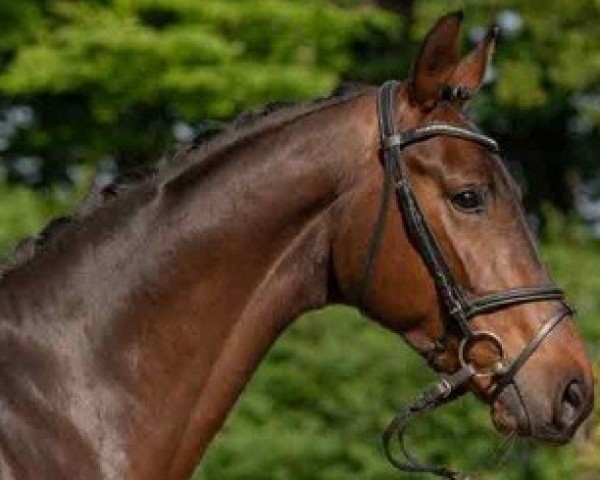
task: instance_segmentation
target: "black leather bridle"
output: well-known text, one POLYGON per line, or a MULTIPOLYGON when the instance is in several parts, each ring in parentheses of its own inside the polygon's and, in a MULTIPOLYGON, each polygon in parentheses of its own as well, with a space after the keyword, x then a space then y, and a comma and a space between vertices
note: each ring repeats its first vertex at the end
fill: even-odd
POLYGON ((411 187, 407 169, 402 153, 408 146, 439 136, 454 137, 476 143, 495 153, 499 151, 497 143, 489 137, 459 126, 442 123, 436 123, 397 133, 394 111, 395 94, 398 82, 389 80, 378 91, 378 110, 382 157, 384 166, 384 183, 380 207, 366 262, 360 292, 361 303, 366 295, 383 235, 392 190, 395 190, 406 230, 433 279, 439 298, 445 309, 445 331, 429 353, 430 357, 444 353, 447 349, 448 329, 457 328, 460 340, 459 353, 460 369, 451 375, 442 374, 438 383, 423 394, 395 417, 383 434, 384 449, 388 460, 398 469, 408 472, 431 473, 447 479, 465 478, 456 472, 444 467, 423 464, 408 452, 404 444, 404 433, 410 421, 415 417, 452 400, 462 394, 467 382, 477 376, 488 376, 492 382, 492 398, 496 398, 506 386, 512 385, 518 390, 515 376, 519 370, 560 322, 574 312, 565 302, 563 291, 554 285, 533 286, 508 289, 482 296, 475 296, 458 283, 452 273, 419 206, 411 187), (519 304, 552 300, 561 302, 559 310, 547 320, 516 358, 507 361, 502 340, 492 332, 482 330, 474 331, 469 321, 477 316, 519 304), (468 354, 473 347, 481 342, 489 343, 498 353, 498 361, 492 371, 480 371, 477 366, 469 361, 468 354), (399 460, 391 453, 391 442, 396 434, 406 460, 399 460))

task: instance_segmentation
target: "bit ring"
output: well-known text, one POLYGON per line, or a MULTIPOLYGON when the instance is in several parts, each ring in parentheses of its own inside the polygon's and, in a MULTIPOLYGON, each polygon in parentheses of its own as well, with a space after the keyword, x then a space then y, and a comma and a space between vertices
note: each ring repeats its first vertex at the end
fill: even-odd
POLYGON ((460 344, 458 353, 459 361, 462 368, 471 367, 474 372, 474 377, 492 377, 498 375, 505 369, 506 361, 506 353, 502 341, 499 336, 489 331, 475 331, 470 336, 463 339, 460 344), (474 347, 476 343, 487 342, 493 345, 499 354, 499 360, 495 363, 494 367, 488 370, 483 370, 472 363, 467 361, 466 357, 470 349, 474 347))

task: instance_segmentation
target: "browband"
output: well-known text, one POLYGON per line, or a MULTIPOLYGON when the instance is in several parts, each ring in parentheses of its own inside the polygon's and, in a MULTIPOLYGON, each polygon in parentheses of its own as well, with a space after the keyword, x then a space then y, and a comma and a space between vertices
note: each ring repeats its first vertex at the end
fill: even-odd
POLYGON ((437 136, 444 136, 453 137, 477 143, 485 147, 493 152, 499 152, 500 150, 496 141, 482 134, 457 126, 445 124, 432 123, 418 128, 405 131, 405 132, 382 136, 381 141, 383 149, 403 148, 412 144, 437 136))

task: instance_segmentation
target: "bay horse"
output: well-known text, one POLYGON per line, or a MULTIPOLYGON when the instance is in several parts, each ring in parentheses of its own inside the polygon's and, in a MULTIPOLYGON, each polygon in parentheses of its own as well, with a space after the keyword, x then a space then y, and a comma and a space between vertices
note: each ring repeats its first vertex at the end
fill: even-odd
MULTIPOLYGON (((453 322, 459 309, 450 308, 417 234, 412 234, 404 204, 386 200, 382 215, 380 199, 388 184, 382 156, 377 89, 366 87, 315 103, 281 110, 242 126, 232 126, 210 141, 181 148, 169 164, 131 184, 105 191, 72 219, 55 223, 17 264, 5 270, 0 283, 0 479, 179 480, 188 477, 267 350, 286 327, 302 313, 334 303, 358 306, 421 353, 435 370, 451 376, 465 366, 474 370, 462 385, 490 405, 497 429, 555 443, 567 442, 593 407, 592 368, 569 314, 553 288, 547 296, 480 311, 465 324, 453 322), (505 358, 519 367, 507 383, 493 375, 476 375, 479 367, 505 358), (484 340, 464 348, 469 329, 486 334, 484 340), (377 219, 386 226, 378 231, 375 254, 370 254, 377 219), (369 278, 363 290, 366 262, 369 278)), ((446 275, 476 298, 549 284, 549 276, 538 257, 523 215, 518 189, 495 152, 465 116, 463 107, 480 87, 496 36, 492 30, 466 58, 459 59, 460 13, 443 16, 425 38, 409 79, 388 90, 387 107, 393 114, 395 131, 421 133, 437 125, 436 134, 408 144, 392 131, 385 139, 384 149, 402 148, 402 167, 409 178, 413 205, 418 204, 433 244, 446 265, 446 275)))

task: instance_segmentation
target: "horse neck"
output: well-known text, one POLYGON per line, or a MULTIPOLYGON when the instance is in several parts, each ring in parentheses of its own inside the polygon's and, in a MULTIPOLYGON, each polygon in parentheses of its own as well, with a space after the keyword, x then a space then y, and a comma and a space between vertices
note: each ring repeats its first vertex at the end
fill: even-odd
MULTIPOLYGON (((179 381, 171 382, 170 395, 180 400, 160 407, 189 412, 179 418, 183 423, 168 443, 175 446, 170 469, 171 478, 184 478, 219 427, 259 361, 281 331, 303 312, 326 305, 329 297, 330 263, 330 243, 343 181, 352 160, 366 148, 366 139, 357 135, 359 121, 348 111, 357 108, 353 103, 318 112, 253 141, 222 159, 221 167, 181 192, 167 193, 163 206, 173 222, 182 227, 176 243, 184 246, 175 262, 180 273, 179 280, 170 282, 176 291, 185 292, 184 297, 157 315, 156 324, 162 324, 162 315, 184 335, 178 340, 176 370, 167 375, 179 381), (181 369, 181 352, 188 363, 188 368, 181 369), (181 312, 180 318, 174 318, 173 311, 181 312)), ((163 369, 166 360, 158 359, 163 369)))
MULTIPOLYGON (((0 292, 0 351, 12 357, 6 369, 0 368, 0 398, 27 404, 35 415, 48 419, 43 435, 9 408, 0 420, 0 464, 10 479, 13 465, 28 465, 32 476, 63 471, 56 458, 80 467, 82 478, 185 479, 221 424, 258 363, 280 332, 303 312, 325 305, 329 299, 330 241, 352 164, 370 148, 376 128, 365 128, 365 106, 373 103, 361 97, 310 113, 228 149, 210 169, 179 184, 176 178, 159 178, 157 185, 139 191, 92 215, 80 231, 67 238, 74 244, 45 253, 5 279, 0 292), (36 453, 26 450, 14 452, 15 444, 36 445, 36 453), (126 202, 135 201, 135 208, 128 210, 126 202)), ((60 472, 45 478, 62 478, 60 472)))

